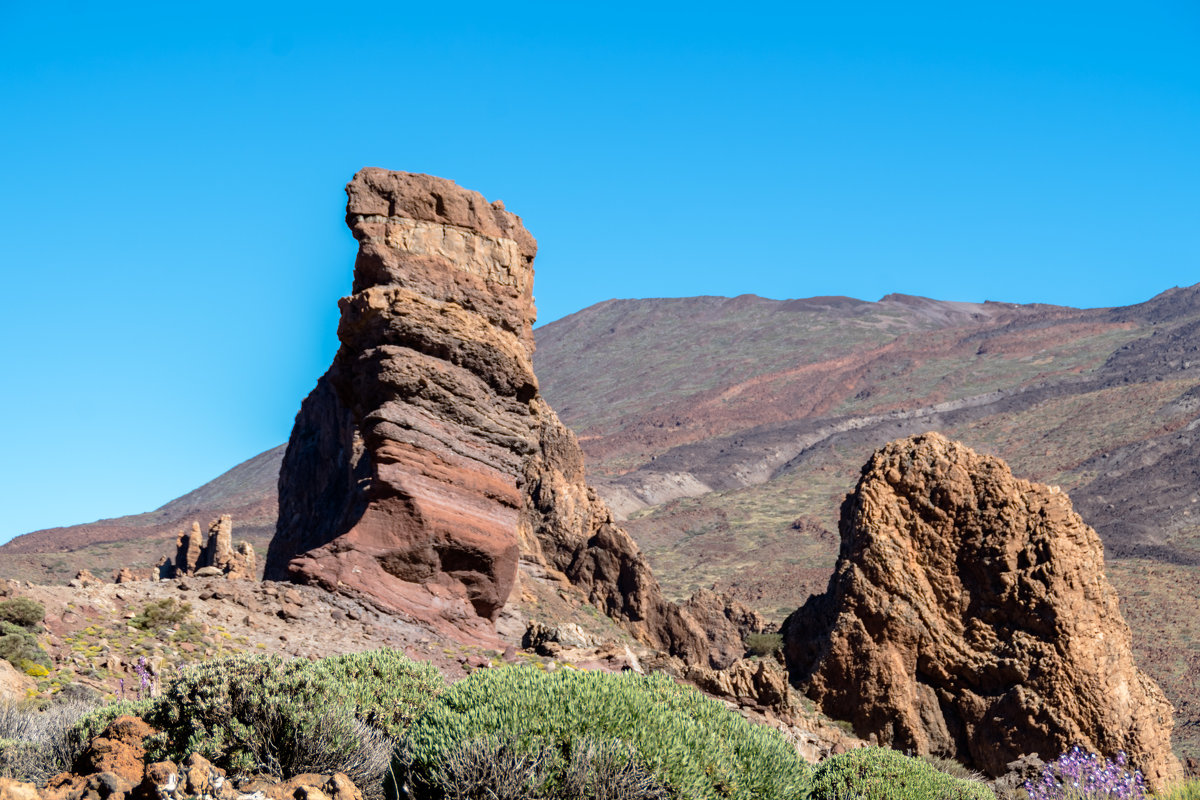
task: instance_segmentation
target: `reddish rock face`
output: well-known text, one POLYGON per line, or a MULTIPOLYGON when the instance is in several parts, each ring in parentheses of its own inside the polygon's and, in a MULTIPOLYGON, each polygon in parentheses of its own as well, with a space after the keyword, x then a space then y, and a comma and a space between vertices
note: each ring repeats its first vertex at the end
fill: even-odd
POLYGON ((77 767, 80 774, 89 775, 95 773, 112 773, 133 785, 140 783, 144 775, 145 738, 154 733, 153 729, 138 717, 124 715, 118 717, 98 736, 92 739, 85 751, 80 755, 77 767))
POLYGON ((1105 578, 1102 543, 1057 488, 1016 479, 1003 462, 931 433, 891 443, 874 455, 842 509, 840 555, 826 595, 811 599, 784 623, 785 648, 791 677, 828 715, 852 721, 858 734, 900 750, 956 757, 998 777, 1010 761, 1030 752, 1050 761, 1076 744, 1111 757, 1122 750, 1156 787, 1182 776, 1171 750, 1172 708, 1157 685, 1133 664, 1129 630, 1120 614, 1116 594, 1105 578))
POLYGON ((642 641, 694 660, 708 657, 708 639, 702 626, 665 599, 638 550, 584 480, 582 454, 576 440, 540 396, 532 365, 534 308, 532 293, 535 241, 515 215, 452 182, 428 176, 364 168, 348 186, 347 221, 360 245, 351 296, 341 301, 340 351, 297 417, 280 474, 278 527, 267 554, 265 578, 290 578, 364 596, 386 610, 409 615, 456 639, 495 640, 493 621, 513 589, 521 557, 564 574, 594 604, 625 623, 642 641))

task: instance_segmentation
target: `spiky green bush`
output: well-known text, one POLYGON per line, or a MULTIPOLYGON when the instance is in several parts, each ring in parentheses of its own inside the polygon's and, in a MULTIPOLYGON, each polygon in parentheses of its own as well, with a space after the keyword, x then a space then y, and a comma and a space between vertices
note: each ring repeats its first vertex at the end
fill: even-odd
POLYGON ((56 700, 41 708, 33 703, 0 702, 0 776, 39 783, 54 774, 69 770, 87 741, 75 733, 75 726, 94 707, 85 699, 68 697, 62 700, 56 700))
POLYGON ((37 630, 44 618, 45 610, 43 605, 29 598, 23 597, 16 597, 0 602, 0 622, 8 622, 30 631, 37 630))
POLYGON ((618 742, 652 779, 678 797, 696 800, 711 798, 787 800, 806 796, 808 768, 776 730, 751 724, 719 703, 662 675, 612 674, 566 670, 549 674, 527 665, 479 671, 448 689, 426 715, 414 724, 394 767, 418 797, 449 797, 444 781, 448 762, 476 739, 505 736, 516 756, 537 751, 554 756, 536 777, 538 794, 555 797, 564 788, 571 757, 581 742, 618 742))
POLYGON ((191 608, 190 603, 178 603, 175 598, 165 598, 161 600, 146 603, 138 614, 129 620, 129 625, 139 629, 154 632, 170 627, 178 626, 186 620, 190 614, 191 608))
POLYGON ((906 756, 889 748, 865 747, 828 758, 815 768, 811 777, 813 796, 817 798, 852 798, 856 800, 996 800, 993 791, 985 784, 977 781, 957 779, 938 770, 927 762, 906 756))
POLYGON ((51 664, 50 658, 38 643, 36 636, 22 626, 6 621, 0 621, 0 658, 9 662, 19 670, 26 671, 34 664, 49 670, 51 664))
POLYGON ((751 633, 745 637, 746 652, 751 656, 766 657, 770 656, 782 649, 782 634, 775 632, 768 633, 751 633))
POLYGON ((430 664, 414 662, 398 651, 387 649, 331 656, 314 663, 312 667, 315 677, 324 684, 338 687, 338 692, 355 710, 355 715, 365 723, 381 730, 393 739, 400 739, 415 719, 422 715, 445 689, 446 685, 441 673, 430 664))
POLYGON ((51 755, 43 745, 30 741, 15 739, 0 739, 0 777, 40 784, 59 771, 51 755))
MULTIPOLYGON (((440 674, 430 665, 415 663, 395 650, 340 655, 315 662, 261 655, 241 656, 210 661, 187 668, 139 714, 160 732, 146 741, 150 758, 178 760, 195 751, 232 772, 266 771, 286 777, 305 772, 338 769, 360 783, 375 780, 388 766, 394 737, 399 736, 445 686, 440 674)), ((109 721, 117 715, 104 709, 109 721)))

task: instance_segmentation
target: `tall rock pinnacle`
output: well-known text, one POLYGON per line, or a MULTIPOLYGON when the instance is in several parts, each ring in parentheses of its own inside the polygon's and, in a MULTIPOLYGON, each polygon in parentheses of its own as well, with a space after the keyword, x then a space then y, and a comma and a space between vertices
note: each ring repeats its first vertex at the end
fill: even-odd
POLYGON ((1069 499, 1059 489, 1015 478, 1003 462, 931 433, 893 442, 875 453, 842 508, 840 555, 826 594, 811 599, 784 624, 785 648, 791 676, 831 716, 851 720, 859 736, 872 736, 897 749, 959 758, 996 777, 1018 756, 1035 752, 1048 761, 1077 745, 1110 757, 1123 750, 1155 787, 1182 776, 1171 748, 1172 709, 1159 687, 1133 664, 1130 632, 1119 612, 1117 596, 1105 577, 1102 542, 1072 509, 1069 499))
POLYGON ((561 573, 591 602, 622 622, 646 643, 696 661, 709 655, 709 639, 692 617, 664 599, 642 556, 584 480, 582 453, 574 437, 540 396, 532 365, 534 307, 532 293, 535 240, 505 207, 441 178, 369 168, 360 171, 348 186, 347 222, 359 243, 352 295, 341 300, 340 351, 299 412, 280 474, 278 526, 267 555, 266 578, 289 578, 364 595, 382 608, 417 618, 456 638, 494 639, 492 623, 517 582, 521 558, 561 573))

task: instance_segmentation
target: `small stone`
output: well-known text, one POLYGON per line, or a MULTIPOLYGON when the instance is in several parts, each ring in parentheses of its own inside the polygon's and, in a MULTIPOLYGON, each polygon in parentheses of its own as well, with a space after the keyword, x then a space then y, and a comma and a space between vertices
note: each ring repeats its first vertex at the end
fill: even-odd
POLYGON ((0 777, 0 800, 41 800, 37 786, 32 783, 27 783, 8 778, 0 777))

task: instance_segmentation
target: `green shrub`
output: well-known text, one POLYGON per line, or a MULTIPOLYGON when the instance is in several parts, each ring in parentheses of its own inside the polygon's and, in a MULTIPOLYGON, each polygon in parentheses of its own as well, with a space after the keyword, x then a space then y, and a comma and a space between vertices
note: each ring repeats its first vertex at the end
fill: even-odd
POLYGON ((995 795, 987 785, 976 781, 957 779, 938 770, 930 764, 917 758, 911 758, 891 749, 875 747, 865 747, 828 758, 815 768, 811 778, 813 795, 818 798, 860 798, 864 800, 994 800, 995 795))
POLYGON ((929 755, 920 756, 922 761, 926 762, 940 772, 961 780, 970 780, 983 782, 988 779, 981 773, 968 767, 953 759, 929 755))
POLYGON ((408 740, 397 760, 396 771, 420 797, 471 797, 471 792, 449 792, 445 782, 453 759, 481 739, 491 748, 507 747, 514 762, 544 754, 544 762, 528 779, 543 784, 536 790, 543 795, 564 796, 573 755, 588 747, 617 747, 629 756, 615 759, 613 770, 632 763, 631 773, 642 772, 678 797, 699 800, 703 798, 768 798, 784 800, 806 796, 807 767, 776 730, 751 724, 719 703, 662 675, 612 674, 566 670, 548 674, 533 667, 520 666, 478 671, 448 689, 426 715, 411 726, 408 740))
POLYGON ((12 739, 0 739, 0 777, 41 784, 60 771, 48 750, 43 746, 31 741, 12 739))
POLYGON ((597 741, 584 738, 575 740, 560 794, 563 800, 670 800, 670 794, 652 775, 629 745, 619 741, 597 741))
POLYGON ((40 710, 34 703, 16 704, 0 702, 0 740, 17 741, 21 746, 0 743, 0 775, 36 782, 63 771, 69 770, 89 739, 84 739, 75 733, 75 727, 94 707, 86 699, 74 698, 59 700, 55 699, 40 710))
POLYGON ((399 740, 415 719, 422 715, 446 687, 442 674, 432 665, 414 662, 398 651, 385 649, 332 656, 311 664, 314 673, 322 682, 336 686, 343 697, 354 707, 356 716, 367 724, 380 729, 391 738, 399 740))
POLYGON ((184 669, 141 716, 162 732, 146 741, 151 758, 178 760, 195 751, 232 772, 266 771, 285 777, 312 771, 343 771, 365 790, 386 771, 393 747, 392 737, 399 736, 445 686, 440 674, 432 666, 414 663, 396 650, 340 655, 316 662, 255 655, 215 660, 184 669))
POLYGON ((22 671, 26 671, 30 665, 38 665, 47 669, 52 665, 49 656, 39 645, 36 637, 29 630, 10 622, 0 620, 0 658, 9 662, 22 671))
POLYGON ((120 716, 133 716, 145 718, 154 706, 154 701, 150 699, 142 700, 122 700, 90 709, 78 716, 71 726, 70 732, 71 746, 81 752, 92 739, 100 734, 115 719, 120 716))
POLYGON ((44 618, 45 612, 43 605, 29 598, 23 597, 17 597, 0 602, 0 622, 8 622, 30 631, 36 631, 39 627, 44 618))
POLYGON ((782 633, 751 633, 745 637, 746 650, 749 655, 761 657, 767 657, 782 649, 782 633))
POLYGON ((189 603, 179 603, 173 598, 165 598, 161 600, 146 603, 140 612, 129 621, 130 625, 138 629, 155 632, 165 628, 178 626, 190 615, 191 607, 189 603))

